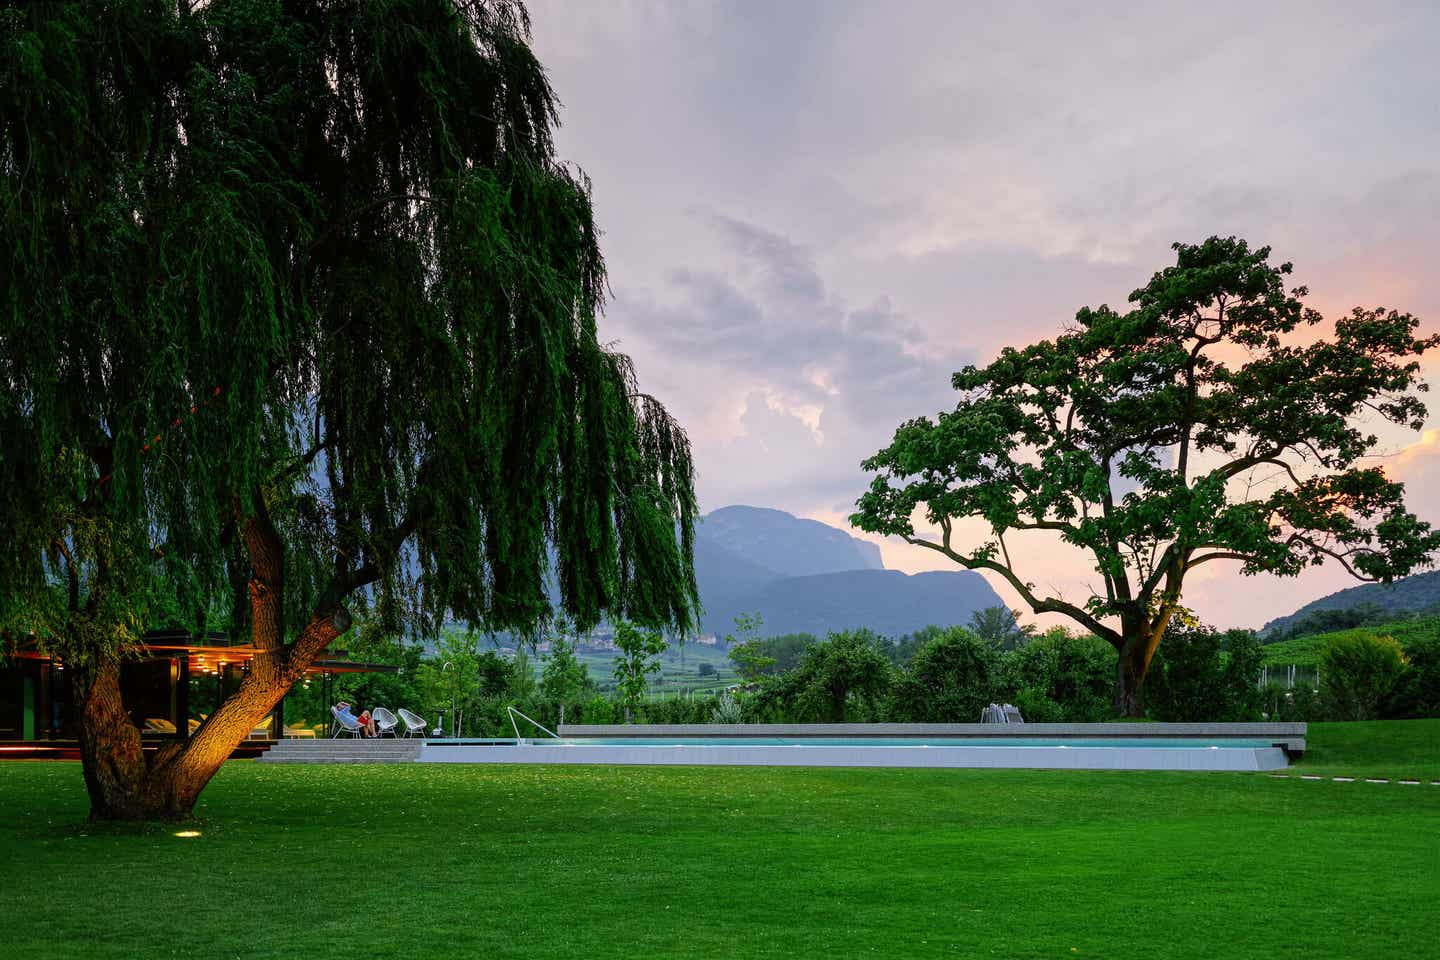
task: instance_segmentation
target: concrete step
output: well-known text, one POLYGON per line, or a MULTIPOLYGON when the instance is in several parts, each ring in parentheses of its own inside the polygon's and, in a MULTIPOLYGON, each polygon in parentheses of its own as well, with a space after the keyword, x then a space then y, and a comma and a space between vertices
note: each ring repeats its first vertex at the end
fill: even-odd
POLYGON ((276 763, 385 763, 414 762, 418 760, 424 743, 419 739, 401 740, 392 739, 364 740, 363 739, 284 740, 277 743, 259 759, 265 762, 276 763))

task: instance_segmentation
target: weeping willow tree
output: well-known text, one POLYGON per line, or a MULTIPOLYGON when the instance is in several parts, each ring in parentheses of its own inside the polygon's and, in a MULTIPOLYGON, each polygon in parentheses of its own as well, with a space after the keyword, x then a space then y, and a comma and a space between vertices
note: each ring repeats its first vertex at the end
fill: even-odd
POLYGON ((555 159, 556 100, 532 51, 524 8, 505 0, 316 0, 312 2, 82 2, 0 6, 0 214, 3 218, 0 426, 0 632, 48 645, 67 662, 81 712, 83 768, 96 818, 185 817, 217 767, 362 608, 394 628, 428 629, 451 617, 491 630, 532 628, 552 614, 546 583, 556 584, 563 614, 583 627, 608 614, 653 626, 687 627, 695 616, 693 468, 685 434, 596 333, 606 283, 587 180, 555 159), (147 755, 122 701, 118 671, 154 611, 160 584, 177 592, 182 609, 203 612, 233 595, 232 626, 258 649, 245 680, 190 738, 147 755))

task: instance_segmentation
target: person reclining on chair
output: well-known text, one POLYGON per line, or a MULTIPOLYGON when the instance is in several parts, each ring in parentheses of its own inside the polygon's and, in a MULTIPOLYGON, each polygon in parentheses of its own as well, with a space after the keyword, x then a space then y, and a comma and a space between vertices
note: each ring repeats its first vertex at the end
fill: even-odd
POLYGON ((336 704, 336 708, 348 718, 354 720, 368 738, 377 736, 376 725, 369 710, 362 711, 358 716, 351 713, 351 705, 347 702, 342 700, 336 704))

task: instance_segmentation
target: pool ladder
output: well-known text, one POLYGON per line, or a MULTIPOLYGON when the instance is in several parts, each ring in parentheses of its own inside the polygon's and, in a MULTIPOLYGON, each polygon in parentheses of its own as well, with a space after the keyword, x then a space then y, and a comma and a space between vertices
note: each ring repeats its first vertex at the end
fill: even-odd
POLYGON ((526 739, 521 737, 516 721, 516 717, 526 720, 530 724, 557 740, 561 739, 557 734, 512 706, 507 706, 506 709, 515 734, 516 746, 522 746, 527 743, 526 739))

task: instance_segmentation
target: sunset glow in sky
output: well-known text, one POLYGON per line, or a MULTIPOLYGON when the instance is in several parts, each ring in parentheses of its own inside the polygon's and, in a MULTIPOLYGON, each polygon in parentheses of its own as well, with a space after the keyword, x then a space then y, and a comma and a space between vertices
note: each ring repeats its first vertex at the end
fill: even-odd
MULTIPOLYGON (((867 480, 858 462, 885 444, 901 420, 951 406, 950 372, 1011 345, 1054 336, 1081 305, 1120 304, 1171 258, 1170 242, 1233 234, 1273 247, 1328 317, 1357 305, 1394 307, 1421 316, 1426 333, 1440 328, 1440 61, 1430 49, 1440 32, 1440 7, 1421 5, 1234 4, 1059 7, 1043 18, 946 2, 581 3, 532 2, 535 48, 564 104, 559 152, 592 176, 614 294, 602 333, 635 358, 643 381, 686 425, 696 449, 703 510, 737 502, 776 507, 841 526, 867 480)), ((1292 579, 1244 578, 1217 562, 1196 569, 1184 601, 1216 626, 1254 626, 1352 582, 1336 567, 1292 579)), ((1386 469, 1407 483, 1416 512, 1440 524, 1440 430, 1388 437, 1386 469)), ((1079 601, 1092 574, 1078 551, 1036 543, 1022 562, 1023 577, 1079 601)), ((943 557, 874 537, 894 569, 945 569, 943 557)), ((1427 380, 1440 381, 1440 357, 1428 358, 1427 380)))

